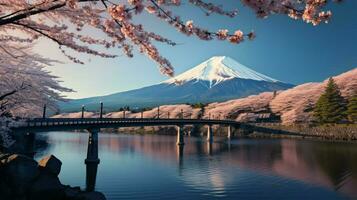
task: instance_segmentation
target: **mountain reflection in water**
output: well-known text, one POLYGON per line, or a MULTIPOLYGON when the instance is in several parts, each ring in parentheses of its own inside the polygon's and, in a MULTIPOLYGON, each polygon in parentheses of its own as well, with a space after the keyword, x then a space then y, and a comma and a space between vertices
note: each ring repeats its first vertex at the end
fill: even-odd
POLYGON ((99 134, 99 156, 101 161, 98 167, 98 172, 91 167, 92 173, 97 172, 96 180, 88 180, 88 173, 86 178, 86 168, 84 161, 86 154, 88 135, 84 133, 74 133, 53 132, 47 133, 49 146, 37 154, 37 160, 44 154, 53 154, 60 158, 63 162, 60 178, 65 184, 78 185, 87 189, 96 182, 95 190, 103 192, 108 199, 213 199, 217 198, 230 199, 236 199, 240 197, 244 199, 298 199, 305 198, 328 199, 342 199, 357 198, 357 144, 281 139, 235 139, 229 142, 223 138, 216 137, 213 144, 207 143, 204 138, 186 137, 184 147, 176 146, 175 136, 108 134, 99 134))

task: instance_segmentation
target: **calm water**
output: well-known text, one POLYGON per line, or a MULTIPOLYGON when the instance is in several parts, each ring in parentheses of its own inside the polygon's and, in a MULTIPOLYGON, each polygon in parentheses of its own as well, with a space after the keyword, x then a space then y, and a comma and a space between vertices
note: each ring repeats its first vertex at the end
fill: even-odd
MULTIPOLYGON (((186 136, 184 150, 177 147, 175 143, 176 137, 171 136, 108 134, 99 134, 99 154, 101 162, 98 167, 95 190, 103 192, 108 200, 125 199, 265 199, 357 199, 357 144, 279 139, 236 139, 228 143, 225 139, 216 137, 213 145, 208 145, 204 139, 186 136)), ((63 183, 86 188, 86 168, 84 161, 86 154, 88 135, 84 133, 72 133, 54 132, 41 135, 50 143, 36 155, 37 160, 45 154, 53 154, 63 161, 60 178, 63 183)))

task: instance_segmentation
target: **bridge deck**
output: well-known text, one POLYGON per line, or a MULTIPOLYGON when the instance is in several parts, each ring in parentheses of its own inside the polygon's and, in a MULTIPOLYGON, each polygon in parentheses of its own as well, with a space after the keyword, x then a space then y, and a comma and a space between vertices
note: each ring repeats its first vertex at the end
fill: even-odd
POLYGON ((39 132, 56 131, 77 130, 99 128, 109 128, 130 127, 153 126, 164 126, 175 125, 177 126, 203 124, 201 125, 229 125, 237 127, 242 123, 231 120, 222 120, 200 119, 171 119, 159 118, 161 119, 153 118, 44 118, 28 119, 20 126, 13 129, 16 132, 25 132, 39 132))
POLYGON ((308 137, 318 137, 320 136, 308 135, 304 135, 304 134, 286 131, 263 127, 247 123, 238 122, 233 120, 202 119, 186 119, 150 118, 44 118, 37 118, 24 121, 21 125, 12 129, 16 133, 31 133, 55 131, 89 130, 92 129, 109 128, 132 127, 155 126, 173 126, 196 125, 221 125, 228 126, 245 129, 251 132, 255 131, 261 133, 282 135, 286 135, 308 137))

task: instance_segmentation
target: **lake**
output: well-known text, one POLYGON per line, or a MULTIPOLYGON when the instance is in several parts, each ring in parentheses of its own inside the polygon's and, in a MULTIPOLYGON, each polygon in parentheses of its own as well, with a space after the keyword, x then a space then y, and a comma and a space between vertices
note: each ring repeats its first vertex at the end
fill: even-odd
MULTIPOLYGON (((185 144, 183 148, 176 146, 176 136, 157 135, 110 134, 99 133, 99 151, 100 163, 97 167, 96 180, 90 175, 86 178, 86 166, 83 161, 86 157, 88 137, 88 133, 55 132, 36 135, 46 141, 34 156, 37 160, 48 154, 53 154, 63 162, 60 177, 61 183, 73 186, 79 186, 84 189, 92 187, 101 192, 110 200, 125 199, 265 199, 357 199, 357 143, 341 143, 288 139, 233 139, 229 141, 224 138, 215 137, 213 144, 206 143, 205 138, 195 137, 185 137, 185 144)), ((88 171, 95 169, 89 167, 88 171)))

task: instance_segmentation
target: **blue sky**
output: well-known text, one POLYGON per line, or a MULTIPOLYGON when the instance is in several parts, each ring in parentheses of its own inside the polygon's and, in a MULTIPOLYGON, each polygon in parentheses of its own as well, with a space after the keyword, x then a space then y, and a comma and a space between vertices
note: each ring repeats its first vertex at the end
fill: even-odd
MULTIPOLYGON (((194 23, 213 31, 223 28, 233 31, 239 29, 248 32, 253 29, 258 37, 253 41, 246 41, 242 44, 236 45, 223 41, 202 41, 194 37, 188 37, 177 32, 168 25, 153 17, 145 15, 135 19, 140 22, 148 29, 159 33, 181 44, 173 47, 158 43, 157 47, 163 55, 169 59, 175 68, 176 74, 183 72, 209 58, 216 55, 230 56, 239 62, 257 71, 282 81, 297 84, 314 81, 320 81, 330 76, 336 75, 357 67, 357 0, 347 0, 341 4, 332 4, 328 6, 333 11, 333 17, 329 24, 322 24, 316 27, 301 21, 296 21, 281 15, 270 16, 266 19, 257 19, 249 8, 241 7, 239 0, 225 0, 224 8, 230 9, 235 7, 239 8, 239 15, 235 18, 213 15, 207 18, 201 10, 190 6, 187 2, 183 7, 173 10, 178 14, 182 16, 183 20, 193 20, 194 23)), ((85 65, 74 64, 62 57, 55 44, 50 45, 49 41, 40 41, 37 48, 40 53, 62 60, 66 63, 57 64, 49 69, 63 81, 62 85, 72 88, 78 92, 67 94, 69 98, 78 98, 102 95, 133 89, 157 83, 168 78, 160 74, 155 63, 142 54, 136 53, 134 58, 128 58, 122 54, 120 48, 110 51, 121 56, 114 59, 106 59, 81 55, 77 55, 86 61, 85 65)))

